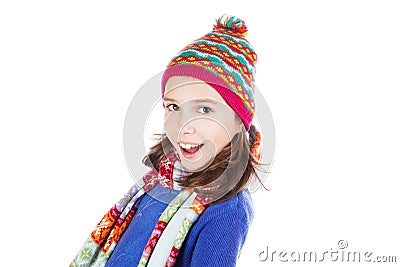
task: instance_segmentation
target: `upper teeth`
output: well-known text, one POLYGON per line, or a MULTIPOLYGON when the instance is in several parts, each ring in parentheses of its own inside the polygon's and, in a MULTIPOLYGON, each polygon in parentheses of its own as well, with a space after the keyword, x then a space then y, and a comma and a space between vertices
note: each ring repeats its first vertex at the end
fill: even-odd
POLYGON ((192 148, 200 146, 198 145, 200 144, 194 145, 196 144, 189 144, 179 143, 180 146, 185 149, 189 149, 192 148))

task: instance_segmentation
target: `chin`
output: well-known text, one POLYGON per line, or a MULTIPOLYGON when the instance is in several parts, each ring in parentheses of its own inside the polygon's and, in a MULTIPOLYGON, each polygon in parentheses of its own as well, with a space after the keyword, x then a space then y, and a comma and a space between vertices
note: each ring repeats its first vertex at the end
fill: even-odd
POLYGON ((184 167, 188 170, 192 172, 198 172, 203 170, 212 164, 213 160, 214 159, 207 159, 206 161, 203 159, 199 159, 196 161, 194 161, 190 159, 184 158, 181 154, 181 162, 184 167))

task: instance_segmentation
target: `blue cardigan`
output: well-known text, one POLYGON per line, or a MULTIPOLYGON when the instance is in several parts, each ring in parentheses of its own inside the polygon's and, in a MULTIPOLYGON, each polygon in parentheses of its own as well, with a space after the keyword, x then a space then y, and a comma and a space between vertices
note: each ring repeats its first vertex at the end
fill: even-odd
MULTIPOLYGON (((174 266, 235 266, 243 245, 246 239, 248 229, 254 218, 254 211, 252 202, 250 192, 246 189, 227 201, 213 205, 207 208, 193 225, 188 234, 182 246, 176 262, 174 266)), ((105 266, 111 267, 137 266, 145 246, 158 219, 169 203, 176 195, 179 192, 173 189, 170 193, 167 188, 158 185, 147 194, 143 196, 135 215, 130 224, 122 236, 105 266)))

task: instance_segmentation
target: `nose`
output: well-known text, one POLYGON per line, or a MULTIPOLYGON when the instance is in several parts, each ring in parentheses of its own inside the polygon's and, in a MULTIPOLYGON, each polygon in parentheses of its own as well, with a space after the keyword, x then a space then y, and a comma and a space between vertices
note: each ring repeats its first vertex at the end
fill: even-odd
POLYGON ((181 130, 184 135, 187 135, 195 133, 195 129, 191 123, 186 123, 182 128, 182 130, 181 130))
POLYGON ((196 132, 194 123, 195 121, 195 115, 189 110, 184 109, 184 105, 182 105, 181 108, 181 113, 179 113, 179 117, 178 119, 180 127, 179 127, 178 131, 180 131, 179 135, 180 134, 187 135, 193 134, 196 132))

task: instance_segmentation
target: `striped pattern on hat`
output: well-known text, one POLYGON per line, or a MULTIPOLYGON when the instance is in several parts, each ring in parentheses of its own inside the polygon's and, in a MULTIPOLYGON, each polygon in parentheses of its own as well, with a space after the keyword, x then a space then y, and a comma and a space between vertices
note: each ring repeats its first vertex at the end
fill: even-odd
POLYGON ((164 97, 165 84, 170 77, 175 76, 190 76, 202 80, 207 83, 220 93, 230 107, 236 112, 243 122, 248 131, 255 112, 254 89, 255 65, 258 57, 250 44, 246 39, 247 33, 247 28, 244 21, 234 16, 224 15, 217 19, 212 31, 194 41, 182 49, 177 55, 172 58, 163 74, 162 81, 162 97, 164 97))

